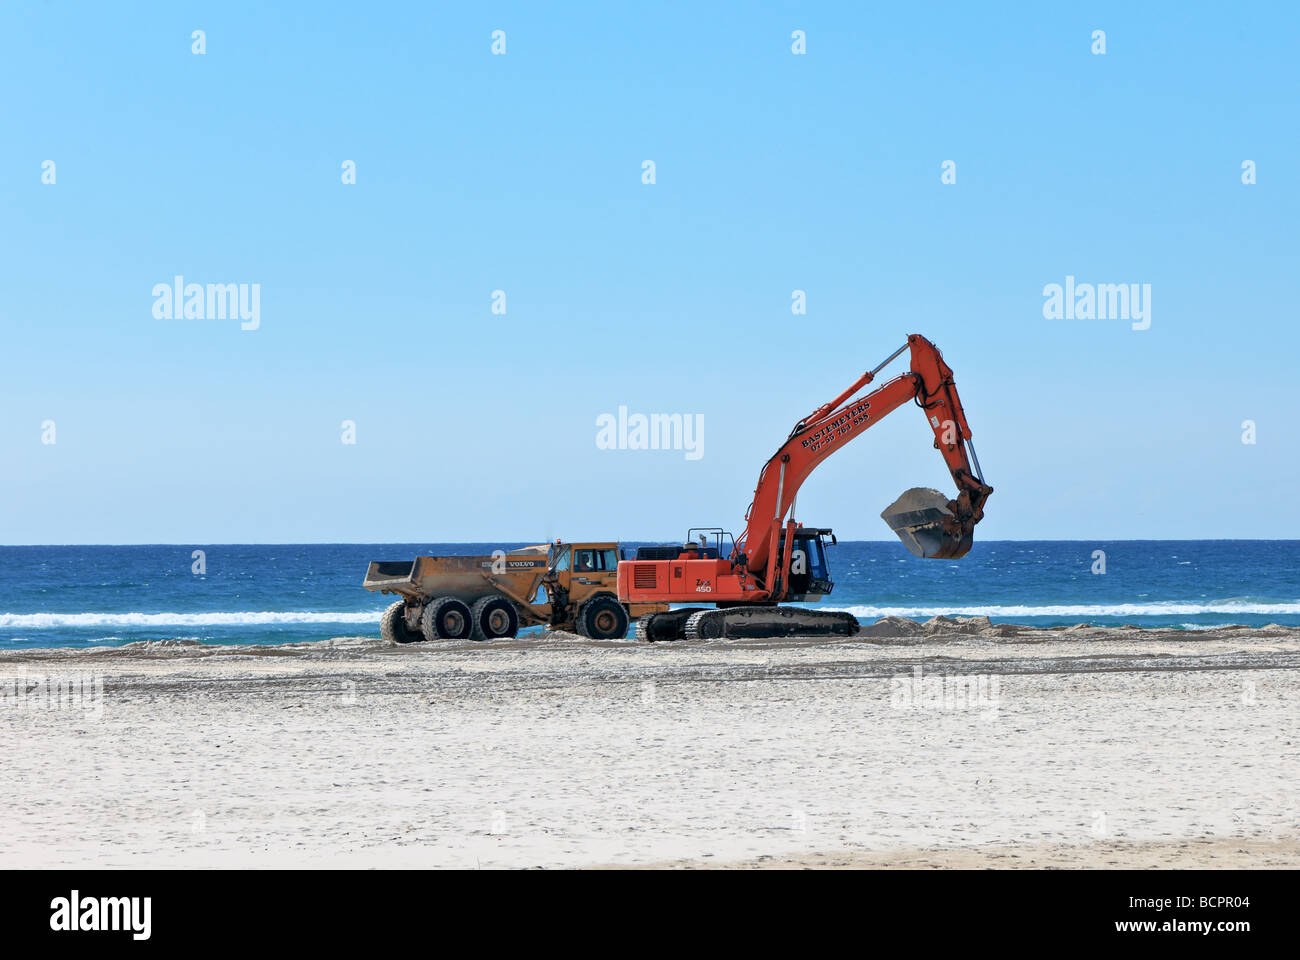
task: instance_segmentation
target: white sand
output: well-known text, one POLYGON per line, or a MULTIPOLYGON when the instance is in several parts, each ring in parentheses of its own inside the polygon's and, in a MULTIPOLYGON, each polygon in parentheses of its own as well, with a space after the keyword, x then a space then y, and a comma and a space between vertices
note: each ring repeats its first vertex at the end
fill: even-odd
POLYGON ((850 642, 598 643, 561 635, 503 643, 390 646, 360 638, 276 647, 203 647, 187 644, 0 653, 0 678, 24 675, 25 702, 1 701, 0 866, 512 866, 606 865, 885 866, 1300 866, 1300 723, 1300 631, 1280 628, 1194 632, 1083 629, 1032 631, 945 620, 929 626, 887 622, 850 642), (38 699, 41 679, 100 679, 103 696, 57 711, 38 699), (926 699, 946 674, 948 702, 926 699))

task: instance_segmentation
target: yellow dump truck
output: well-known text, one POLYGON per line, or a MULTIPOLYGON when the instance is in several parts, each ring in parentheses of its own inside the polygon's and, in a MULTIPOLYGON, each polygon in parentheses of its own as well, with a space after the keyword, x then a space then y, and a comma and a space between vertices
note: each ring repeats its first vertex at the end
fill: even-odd
POLYGON ((645 615, 667 611, 667 603, 621 603, 617 596, 617 566, 624 553, 616 542, 561 543, 551 543, 477 556, 421 556, 409 561, 371 561, 363 583, 365 590, 400 596, 381 616, 381 637, 396 643, 472 638, 476 641, 514 637, 520 628, 541 624, 598 639, 614 639, 626 636, 630 623, 645 615))

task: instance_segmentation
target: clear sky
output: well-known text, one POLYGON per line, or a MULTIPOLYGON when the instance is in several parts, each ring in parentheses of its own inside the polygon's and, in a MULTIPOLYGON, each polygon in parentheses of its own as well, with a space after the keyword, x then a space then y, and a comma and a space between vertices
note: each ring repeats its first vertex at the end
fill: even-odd
MULTIPOLYGON (((538 540, 543 537, 676 539, 692 524, 739 528, 759 468, 796 421, 918 331, 937 341, 955 372, 987 478, 996 488, 978 535, 986 539, 1295 537, 1297 292, 1300 212, 1300 15, 1295 4, 628 4, 264 3, 9 3, 0 8, 0 347, 0 543, 538 540), (243 331, 237 319, 155 318, 153 288, 179 274, 189 283, 260 283, 260 327, 243 331), (702 414, 703 453, 599 449, 596 419, 624 405, 630 412, 702 414), (1044 286, 1078 282, 1151 284, 1149 330, 1125 319, 1045 319, 1044 286), (792 314, 792 291, 806 291, 807 314, 792 314), (493 290, 505 291, 505 315, 492 313, 493 290), (492 54, 494 30, 505 31, 505 55, 492 54)), ((890 539, 878 512, 910 485, 951 486, 919 412, 906 407, 825 463, 800 494, 798 518, 849 538, 890 539)))

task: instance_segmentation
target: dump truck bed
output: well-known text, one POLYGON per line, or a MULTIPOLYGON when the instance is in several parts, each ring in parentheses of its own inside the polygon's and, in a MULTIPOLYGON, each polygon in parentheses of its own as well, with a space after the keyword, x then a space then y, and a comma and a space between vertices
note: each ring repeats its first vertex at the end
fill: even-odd
MULTIPOLYGON (((398 594, 414 599, 424 599, 433 596, 455 596, 467 602, 485 596, 501 593, 503 586, 513 587, 511 593, 520 594, 546 571, 548 560, 546 547, 519 550, 504 554, 469 556, 422 556, 406 561, 374 561, 370 563, 362 587, 373 592, 398 594)), ((529 595, 523 602, 532 601, 529 595)))

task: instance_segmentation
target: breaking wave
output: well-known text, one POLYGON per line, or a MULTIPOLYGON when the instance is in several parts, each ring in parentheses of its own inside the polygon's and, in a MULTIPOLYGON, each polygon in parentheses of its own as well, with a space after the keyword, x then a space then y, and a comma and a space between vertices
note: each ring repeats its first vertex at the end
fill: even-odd
POLYGON ((147 613, 133 612, 111 613, 92 612, 80 613, 44 613, 26 614, 0 613, 0 628, 17 628, 38 629, 47 628, 217 626, 294 624, 329 624, 378 623, 380 611, 348 612, 326 611, 236 611, 228 612, 183 613, 177 612, 147 613))
MULTIPOLYGON (((887 616, 925 618, 936 616, 982 616, 1017 619, 1048 618, 1129 618, 1210 615, 1300 615, 1300 602, 1223 601, 1206 603, 1171 602, 1138 604, 886 606, 862 605, 820 606, 816 609, 845 611, 865 621, 887 616)), ((28 614, 0 613, 0 628, 37 630, 55 628, 144 628, 311 624, 378 624, 381 610, 369 611, 281 611, 173 612, 147 613, 135 612, 32 613, 28 614)))
POLYGON ((1205 614, 1300 615, 1300 602, 1280 603, 1263 603, 1244 601, 1226 601, 1217 603, 1186 603, 1172 602, 1143 604, 1025 605, 913 606, 874 606, 860 605, 818 608, 848 612, 859 618, 868 619, 889 616, 913 617, 954 616, 982 616, 1006 618, 1063 617, 1161 617, 1205 614))

